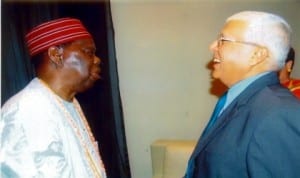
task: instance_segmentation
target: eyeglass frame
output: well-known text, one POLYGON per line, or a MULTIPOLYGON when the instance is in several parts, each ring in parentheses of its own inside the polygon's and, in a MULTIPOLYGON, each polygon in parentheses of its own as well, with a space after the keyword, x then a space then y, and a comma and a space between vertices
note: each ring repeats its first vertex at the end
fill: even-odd
POLYGON ((254 46, 258 47, 265 48, 265 47, 256 43, 252 42, 243 41, 231 39, 227 38, 223 36, 220 36, 217 40, 217 46, 218 48, 222 46, 222 42, 227 42, 238 43, 248 45, 254 46))

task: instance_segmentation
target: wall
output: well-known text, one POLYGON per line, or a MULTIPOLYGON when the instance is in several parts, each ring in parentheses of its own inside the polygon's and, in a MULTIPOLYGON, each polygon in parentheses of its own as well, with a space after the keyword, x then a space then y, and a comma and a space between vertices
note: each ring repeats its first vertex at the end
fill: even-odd
MULTIPOLYGON (((210 0, 203 0, 193 1, 189 0, 175 1, 151 0, 145 1, 123 0, 125 1, 112 0, 111 4, 115 35, 118 67, 121 95, 124 113, 127 140, 131 170, 133 178, 151 178, 151 161, 149 147, 154 140, 162 138, 173 139, 197 139, 209 118, 217 98, 210 93, 210 71, 205 67, 211 58, 211 54, 208 49, 209 44, 216 38, 224 22, 225 18, 236 12, 243 10, 265 10, 279 14, 286 18, 294 30, 293 45, 300 55, 300 42, 295 40, 300 38, 300 12, 299 14, 300 4, 298 0, 269 0, 264 2, 239 0, 232 1, 210 0)), ((300 57, 293 73, 293 77, 300 77, 300 57)))

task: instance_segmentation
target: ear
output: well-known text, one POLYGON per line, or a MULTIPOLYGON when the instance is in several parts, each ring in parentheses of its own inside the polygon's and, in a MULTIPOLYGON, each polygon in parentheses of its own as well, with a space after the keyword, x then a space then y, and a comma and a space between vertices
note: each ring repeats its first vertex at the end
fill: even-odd
POLYGON ((56 67, 60 67, 63 66, 63 61, 62 50, 59 48, 55 46, 52 46, 48 48, 48 55, 50 59, 56 66, 56 67))
POLYGON ((267 48, 263 47, 258 47, 260 48, 257 48, 250 60, 250 65, 253 66, 262 62, 268 58, 269 56, 269 52, 267 48))

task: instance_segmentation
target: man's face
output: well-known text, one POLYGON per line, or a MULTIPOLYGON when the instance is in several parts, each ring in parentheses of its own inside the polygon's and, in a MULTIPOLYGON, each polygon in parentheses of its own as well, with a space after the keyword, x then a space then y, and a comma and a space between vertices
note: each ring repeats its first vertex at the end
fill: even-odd
POLYGON ((96 49, 94 43, 92 39, 83 39, 81 40, 77 40, 64 47, 64 70, 67 77, 72 83, 74 88, 77 92, 81 92, 93 86, 94 82, 100 78, 100 60, 95 54, 96 49))
POLYGON ((226 23, 221 31, 219 38, 211 44, 210 49, 213 53, 213 59, 214 57, 213 66, 212 77, 216 79, 220 79, 227 87, 231 87, 234 84, 247 77, 247 74, 250 69, 250 59, 254 52, 256 46, 243 43, 244 41, 244 34, 247 29, 247 24, 242 21, 230 21, 226 23))

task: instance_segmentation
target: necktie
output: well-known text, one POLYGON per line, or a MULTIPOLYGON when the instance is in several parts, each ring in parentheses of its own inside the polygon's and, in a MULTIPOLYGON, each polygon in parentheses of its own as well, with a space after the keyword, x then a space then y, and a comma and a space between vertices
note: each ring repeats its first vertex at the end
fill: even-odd
POLYGON ((216 105, 212 115, 209 122, 206 127, 202 135, 203 135, 207 134, 209 130, 210 130, 217 120, 218 117, 220 112, 224 106, 226 101, 227 96, 227 92, 225 92, 219 99, 216 105))
MULTIPOLYGON (((202 135, 202 136, 206 134, 211 128, 215 123, 216 122, 220 112, 224 106, 226 101, 227 96, 227 92, 225 92, 219 99, 216 105, 212 115, 209 122, 202 135)), ((194 159, 190 159, 188 163, 188 167, 186 173, 186 177, 184 178, 191 178, 193 177, 194 167, 194 159)))

